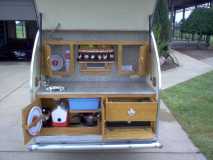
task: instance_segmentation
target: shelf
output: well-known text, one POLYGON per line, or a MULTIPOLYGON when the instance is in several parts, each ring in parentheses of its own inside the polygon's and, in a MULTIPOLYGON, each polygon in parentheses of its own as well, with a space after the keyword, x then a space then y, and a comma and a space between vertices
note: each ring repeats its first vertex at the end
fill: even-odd
POLYGON ((72 110, 68 111, 71 113, 96 113, 100 112, 100 109, 96 110, 72 110))
POLYGON ((90 48, 92 49, 89 48, 85 49, 87 48, 84 49, 79 49, 78 52, 79 53, 94 54, 104 53, 105 54, 111 54, 115 52, 115 50, 111 48, 106 49, 108 48, 104 49, 105 48, 90 48))
POLYGON ((115 61, 77 61, 80 63, 115 63, 115 61))
POLYGON ((52 136, 67 135, 67 136, 72 135, 82 135, 91 134, 89 135, 94 134, 100 134, 100 126, 98 125, 94 127, 81 126, 77 127, 76 126, 72 127, 73 126, 65 127, 52 127, 42 128, 41 133, 40 131, 40 136, 52 136))
POLYGON ((97 74, 101 72, 101 73, 103 72, 107 72, 107 73, 112 71, 109 69, 100 68, 94 67, 93 68, 91 67, 88 69, 82 69, 79 71, 83 72, 87 73, 85 72, 89 73, 88 72, 90 73, 93 72, 97 74))
POLYGON ((143 140, 146 139, 150 139, 154 138, 155 135, 152 130, 151 127, 144 128, 140 127, 127 127, 129 128, 123 127, 117 127, 115 128, 110 128, 112 129, 106 128, 105 130, 104 139, 111 140, 116 140, 139 139, 143 140))

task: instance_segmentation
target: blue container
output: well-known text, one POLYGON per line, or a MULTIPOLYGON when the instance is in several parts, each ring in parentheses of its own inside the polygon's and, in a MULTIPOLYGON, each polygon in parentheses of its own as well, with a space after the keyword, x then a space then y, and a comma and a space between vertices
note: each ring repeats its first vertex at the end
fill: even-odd
POLYGON ((69 101, 69 109, 72 110, 97 110, 99 108, 100 100, 99 98, 71 98, 67 101, 69 101))

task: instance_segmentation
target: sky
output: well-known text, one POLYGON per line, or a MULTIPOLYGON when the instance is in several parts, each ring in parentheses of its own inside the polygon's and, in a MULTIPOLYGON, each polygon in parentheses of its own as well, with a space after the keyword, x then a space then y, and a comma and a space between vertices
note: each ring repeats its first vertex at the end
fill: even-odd
MULTIPOLYGON (((179 23, 183 18, 183 12, 182 11, 184 10, 180 10, 176 12, 176 23, 179 23)), ((190 16, 191 12, 196 8, 194 7, 188 7, 190 8, 186 8, 185 13, 185 17, 186 19, 190 16)), ((198 7, 209 7, 210 4, 209 3, 205 3, 205 4, 198 5, 198 7)))
MULTIPOLYGON (((181 12, 177 12, 176 15, 176 23, 179 23, 181 21, 183 17, 183 13, 181 12)), ((185 18, 187 19, 188 18, 192 11, 193 10, 188 10, 186 11, 185 12, 185 18)))

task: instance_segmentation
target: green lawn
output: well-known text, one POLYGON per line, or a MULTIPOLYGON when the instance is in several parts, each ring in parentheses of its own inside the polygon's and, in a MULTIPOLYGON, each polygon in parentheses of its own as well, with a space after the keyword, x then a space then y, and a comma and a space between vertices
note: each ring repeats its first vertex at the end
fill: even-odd
POLYGON ((213 71, 206 74, 195 78, 191 80, 168 89, 162 91, 161 97, 168 106, 176 118, 188 134, 196 146, 200 149, 202 153, 204 153, 209 160, 213 160, 213 71))
POLYGON ((213 36, 211 36, 210 41, 210 46, 212 46, 213 48, 213 36))

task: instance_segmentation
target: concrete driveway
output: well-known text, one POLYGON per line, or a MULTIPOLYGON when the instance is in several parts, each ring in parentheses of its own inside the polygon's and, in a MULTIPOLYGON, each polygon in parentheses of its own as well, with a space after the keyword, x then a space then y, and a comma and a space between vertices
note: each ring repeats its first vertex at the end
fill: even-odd
POLYGON ((176 160, 199 160, 205 159, 199 151, 193 144, 179 124, 163 103, 161 104, 160 115, 160 128, 159 132, 160 142, 165 146, 161 149, 149 149, 131 150, 127 150, 117 151, 117 150, 93 152, 30 152, 26 151, 23 142, 21 124, 21 111, 25 106, 29 104, 30 99, 28 82, 29 78, 29 63, 1 63, 0 66, 1 79, 0 88, 0 134, 0 160, 33 160, 37 159, 41 160, 46 159, 57 160, 55 159, 66 160, 76 159, 80 160, 82 159, 93 160, 100 159, 104 160, 115 159, 130 159, 134 160, 138 159, 145 160, 163 160, 167 159, 176 160))
MULTIPOLYGON (((209 58, 207 58, 202 60, 202 62, 203 62, 213 67, 213 57, 209 58)), ((213 53, 212 52, 212 54, 213 54, 213 53)))

